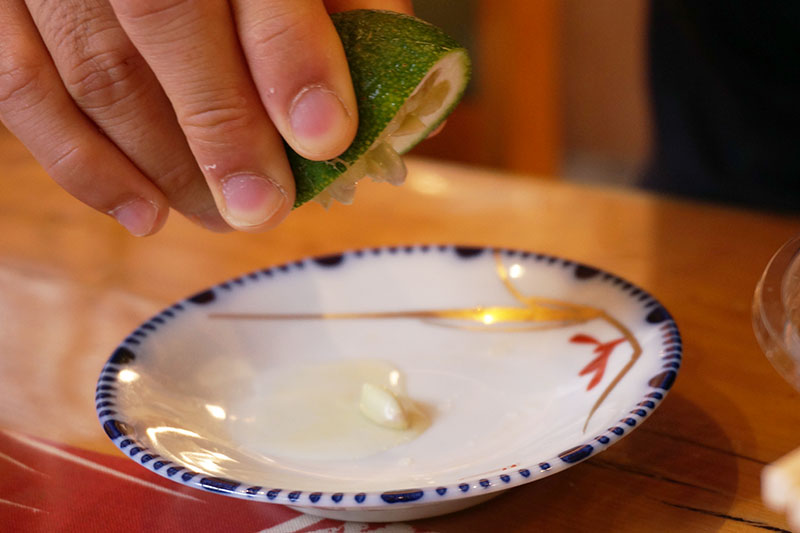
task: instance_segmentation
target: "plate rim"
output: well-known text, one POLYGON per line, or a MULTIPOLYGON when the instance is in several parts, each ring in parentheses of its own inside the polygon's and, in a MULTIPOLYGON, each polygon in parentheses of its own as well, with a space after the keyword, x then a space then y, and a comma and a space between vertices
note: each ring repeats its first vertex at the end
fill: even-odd
POLYGON ((454 244, 415 244, 357 248, 329 254, 314 255, 246 273, 208 287, 163 309, 143 322, 118 344, 102 368, 97 383, 95 399, 96 414, 106 435, 125 456, 154 473, 180 484, 205 491, 253 501, 284 504, 296 507, 313 507, 323 510, 376 510, 387 507, 427 505, 450 500, 482 496, 539 480, 571 467, 603 451, 626 436, 660 405, 673 385, 682 364, 683 349, 680 331, 672 316, 662 303, 648 292, 627 280, 600 268, 554 255, 513 248, 454 244), (417 251, 451 252, 464 259, 480 256, 487 251, 509 257, 547 261, 550 266, 574 267, 577 279, 592 279, 598 276, 652 309, 645 320, 660 325, 662 371, 648 381, 648 391, 631 408, 626 416, 604 431, 582 440, 580 444, 535 465, 518 465, 515 469, 489 475, 468 477, 455 484, 379 491, 373 490, 339 492, 296 490, 279 487, 264 487, 237 480, 197 473, 164 459, 133 436, 132 431, 114 402, 119 373, 136 358, 136 346, 146 337, 179 313, 213 301, 216 291, 229 291, 273 276, 277 272, 288 272, 293 268, 303 269, 309 262, 324 267, 338 266, 347 256, 361 257, 384 254, 407 254, 417 251))

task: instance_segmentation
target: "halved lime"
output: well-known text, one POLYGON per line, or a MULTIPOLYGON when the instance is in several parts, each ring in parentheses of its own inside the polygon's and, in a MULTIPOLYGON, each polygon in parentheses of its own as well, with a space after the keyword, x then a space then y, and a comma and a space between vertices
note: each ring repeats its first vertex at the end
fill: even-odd
POLYGON ((333 200, 350 204, 355 192, 356 182, 365 176, 398 185, 404 182, 406 171, 401 155, 408 151, 438 126, 454 108, 462 96, 470 76, 470 61, 465 49, 435 26, 416 18, 394 12, 374 10, 356 10, 330 15, 341 38, 348 62, 358 105, 359 125, 354 141, 340 157, 325 161, 313 161, 303 158, 287 147, 287 153, 295 178, 297 191, 295 208, 314 198, 327 207, 333 200))

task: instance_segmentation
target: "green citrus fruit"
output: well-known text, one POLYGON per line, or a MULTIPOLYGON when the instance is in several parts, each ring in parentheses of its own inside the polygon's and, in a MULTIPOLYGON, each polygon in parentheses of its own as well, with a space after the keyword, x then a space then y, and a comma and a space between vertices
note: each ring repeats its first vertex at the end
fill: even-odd
POLYGON ((413 17, 393 12, 374 10, 355 10, 330 15, 344 46, 358 105, 359 125, 354 141, 339 157, 325 161, 313 161, 303 158, 287 147, 287 153, 295 177, 297 194, 295 208, 314 198, 327 207, 333 199, 349 204, 354 196, 356 182, 366 175, 374 180, 400 184, 405 179, 405 167, 400 155, 406 153, 439 125, 454 108, 462 96, 470 76, 470 61, 465 49, 435 26, 413 17))

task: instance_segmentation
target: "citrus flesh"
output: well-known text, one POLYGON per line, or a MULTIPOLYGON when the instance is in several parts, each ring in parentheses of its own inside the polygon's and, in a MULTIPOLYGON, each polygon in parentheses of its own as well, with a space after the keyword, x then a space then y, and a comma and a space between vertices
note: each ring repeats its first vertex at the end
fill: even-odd
POLYGON ((406 172, 401 156, 426 137, 444 120, 460 100, 469 79, 470 63, 466 50, 436 27, 413 17, 393 12, 374 10, 356 10, 330 15, 341 38, 349 66, 358 106, 359 126, 353 143, 339 157, 324 161, 314 161, 303 158, 287 147, 287 153, 294 174, 297 191, 295 208, 312 199, 326 206, 335 200, 350 204, 355 193, 356 183, 365 176, 396 185, 403 184, 406 172))

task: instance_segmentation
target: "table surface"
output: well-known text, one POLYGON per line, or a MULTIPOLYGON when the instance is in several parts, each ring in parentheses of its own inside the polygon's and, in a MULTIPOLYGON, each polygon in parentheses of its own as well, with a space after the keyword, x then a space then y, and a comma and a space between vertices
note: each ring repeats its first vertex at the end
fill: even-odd
POLYGON ((584 186, 410 158, 408 183, 400 188, 369 183, 361 186, 353 206, 325 209, 313 204, 297 210, 278 229, 262 234, 211 234, 174 215, 157 236, 134 239, 109 218, 84 207, 54 185, 18 141, 0 131, 0 390, 3 398, 0 423, 0 523, 30 530, 180 530, 203 526, 210 530, 341 530, 336 522, 307 517, 281 506, 241 501, 185 488, 156 476, 121 456, 95 421, 94 388, 98 372, 113 347, 141 322, 168 304, 210 285, 242 273, 308 256, 355 248, 414 243, 459 243, 525 249, 565 257, 612 271, 653 293, 671 311, 683 334, 685 357, 677 382, 661 407, 636 432, 605 452, 559 474, 516 488, 485 504, 457 514, 387 527, 386 531, 714 531, 785 530, 785 518, 766 509, 760 500, 760 473, 764 465, 800 445, 800 395, 779 377, 759 350, 749 321, 753 288, 770 257, 782 243, 800 231, 800 218, 664 198, 635 191, 584 186))

